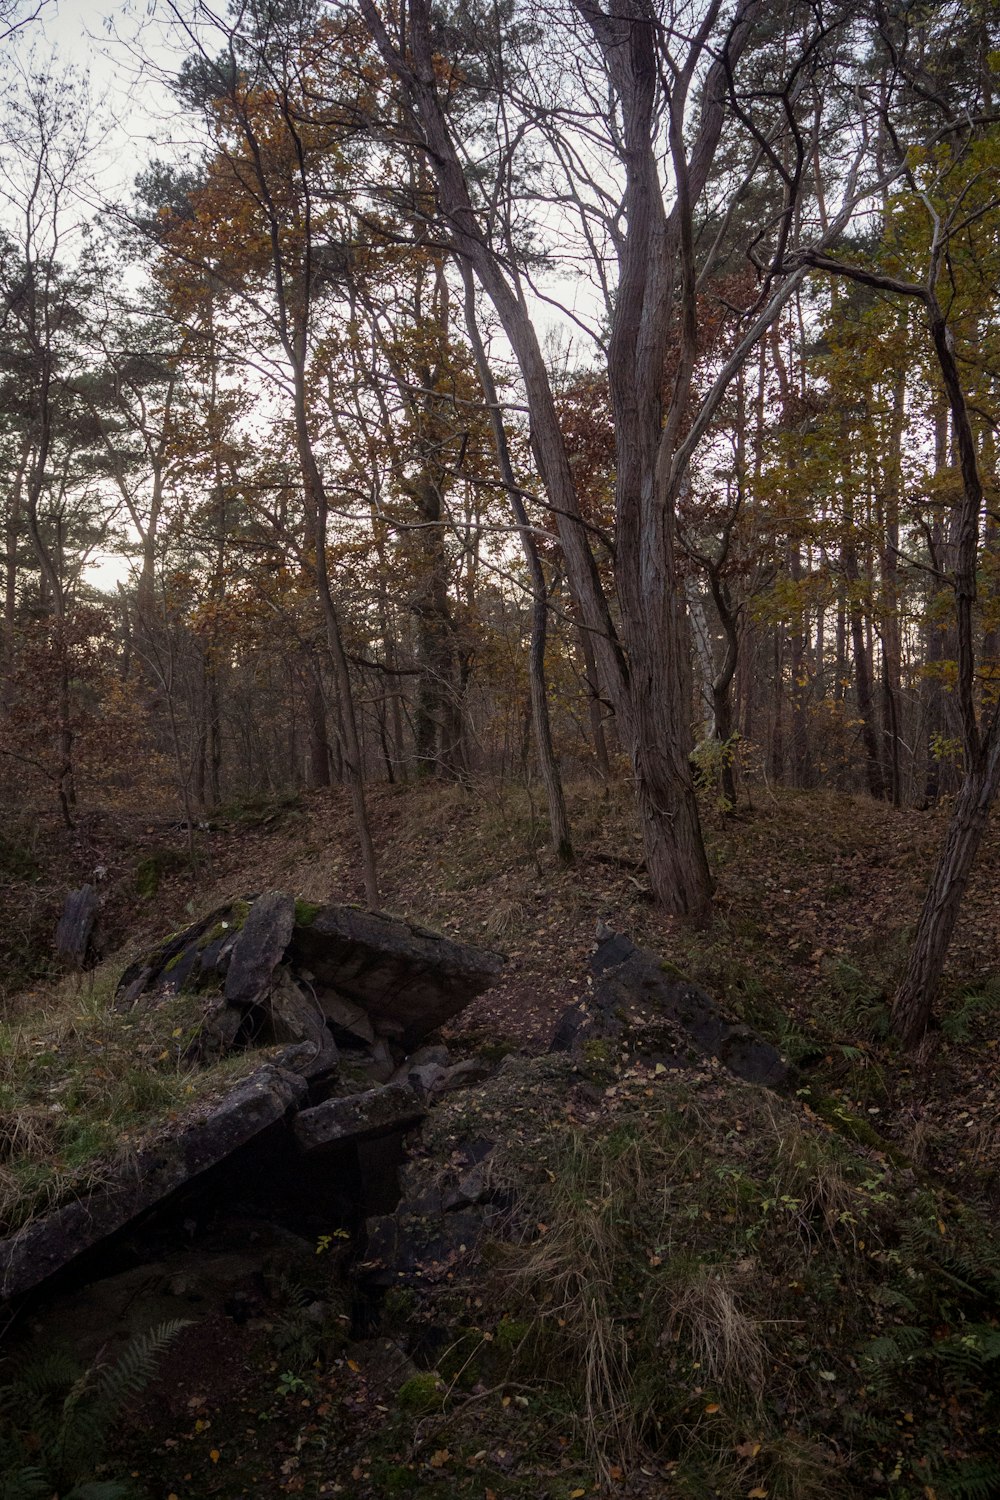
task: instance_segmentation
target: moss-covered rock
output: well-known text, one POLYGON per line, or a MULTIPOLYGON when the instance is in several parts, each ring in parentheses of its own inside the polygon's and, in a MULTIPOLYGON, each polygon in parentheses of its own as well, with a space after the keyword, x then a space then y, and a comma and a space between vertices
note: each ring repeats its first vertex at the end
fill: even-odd
POLYGON ((446 1395, 446 1385, 438 1372, 433 1370, 414 1374, 401 1386, 397 1394, 397 1403, 402 1410, 415 1415, 425 1415, 440 1411, 443 1407, 446 1395))

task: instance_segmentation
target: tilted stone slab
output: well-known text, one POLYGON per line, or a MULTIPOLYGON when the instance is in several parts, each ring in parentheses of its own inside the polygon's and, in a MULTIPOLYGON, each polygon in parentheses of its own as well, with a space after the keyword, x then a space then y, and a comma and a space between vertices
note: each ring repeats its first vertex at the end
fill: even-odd
POLYGON ((175 994, 182 990, 218 986, 239 936, 239 928, 234 918, 235 906, 229 904, 210 913, 181 932, 176 933, 125 969, 116 989, 115 1004, 117 1009, 128 1009, 148 995, 175 994))
POLYGON ((560 1020, 551 1050, 578 1050, 589 1037, 625 1038, 650 1056, 662 1051, 664 1063, 682 1066, 691 1061, 715 1058, 737 1076, 749 1082, 777 1089, 790 1087, 794 1072, 776 1047, 747 1026, 729 1019, 706 992, 666 971, 657 954, 635 946, 625 935, 610 933, 601 940, 590 962, 595 981, 593 997, 585 1004, 571 1007, 560 1020))
POLYGON ((232 1087, 229 1093, 201 1117, 178 1125, 113 1172, 110 1182, 86 1197, 53 1211, 0 1242, 0 1297, 11 1298, 31 1290, 86 1250, 110 1236, 183 1185, 220 1162, 279 1120, 307 1096, 307 1080, 268 1064, 232 1087))
POLYGON ((78 890, 70 893, 66 898, 56 931, 55 946, 57 954, 80 967, 84 965, 87 958, 97 918, 98 896, 94 886, 86 884, 78 890))
POLYGON ((334 1098, 312 1108, 302 1110, 296 1117, 293 1124, 294 1135, 301 1149, 308 1152, 347 1142, 372 1138, 416 1123, 425 1117, 426 1111, 421 1094, 407 1083, 396 1083, 351 1095, 334 1098))
POLYGON ((317 997, 322 1005, 324 989, 355 1002, 369 1015, 377 1033, 398 1039, 407 1051, 494 983, 505 961, 499 954, 453 941, 442 935, 381 914, 339 906, 320 907, 309 924, 296 925, 287 959, 292 966, 306 969, 315 977, 317 997))
POLYGON ((291 895, 277 891, 263 893, 254 901, 233 947, 226 976, 224 993, 227 1004, 247 1009, 261 999, 268 987, 273 973, 283 956, 291 939, 294 925, 295 902, 291 895))

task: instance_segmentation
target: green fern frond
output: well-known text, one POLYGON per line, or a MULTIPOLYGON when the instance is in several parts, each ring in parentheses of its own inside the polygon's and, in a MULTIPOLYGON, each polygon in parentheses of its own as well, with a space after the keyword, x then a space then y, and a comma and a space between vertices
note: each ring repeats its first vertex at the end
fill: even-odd
POLYGON ((114 1366, 103 1369, 98 1373, 94 1388, 95 1410, 108 1419, 114 1416, 124 1403, 142 1391, 155 1372, 157 1362, 167 1346, 181 1330, 190 1324, 190 1320, 171 1320, 163 1323, 132 1340, 114 1366))
POLYGON ((877 1365, 890 1365, 911 1360, 927 1341, 927 1333, 919 1327, 905 1325, 898 1325, 889 1333, 881 1336, 867 1344, 862 1352, 864 1358, 877 1365))
POLYGON ((1000 1491, 1000 1465, 989 1459, 970 1459, 951 1464, 934 1472, 933 1486, 937 1494, 950 1500, 993 1500, 1000 1491))
POLYGON ((5 1473, 0 1477, 0 1500, 47 1500, 51 1493, 51 1486, 47 1483, 44 1473, 36 1466, 20 1466, 5 1473))
POLYGON ((0 1500, 48 1500, 56 1489, 66 1500, 125 1500, 134 1491, 118 1480, 95 1481, 86 1479, 101 1459, 109 1426, 125 1403, 146 1386, 165 1347, 191 1320, 174 1320, 132 1339, 116 1363, 108 1366, 101 1355, 82 1373, 77 1362, 62 1350, 51 1351, 23 1365, 0 1394, 0 1500), (22 1462, 30 1454, 37 1454, 40 1461, 29 1467, 22 1462))
POLYGON ((13 1372, 11 1380, 0 1388, 0 1409, 6 1408, 8 1402, 13 1403, 35 1396, 44 1396, 64 1390, 78 1378, 80 1373, 79 1365, 67 1349, 58 1348, 21 1363, 13 1372))

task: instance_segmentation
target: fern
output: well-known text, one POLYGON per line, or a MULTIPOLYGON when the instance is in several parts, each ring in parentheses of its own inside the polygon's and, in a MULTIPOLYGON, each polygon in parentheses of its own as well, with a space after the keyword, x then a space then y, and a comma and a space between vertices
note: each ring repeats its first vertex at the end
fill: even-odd
POLYGON ((155 1372, 156 1365, 168 1345, 191 1320, 173 1320, 161 1324, 131 1341, 115 1365, 98 1373, 94 1389, 94 1403, 103 1420, 110 1421, 127 1401, 144 1389, 155 1372))
POLYGON ((950 1500, 994 1500, 1000 1490, 1000 1465, 989 1459, 970 1459, 951 1464, 936 1470, 933 1476, 933 1488, 937 1494, 950 1500))
POLYGON ((0 1477, 0 1500, 48 1500, 52 1490, 41 1469, 34 1465, 23 1465, 15 1469, 8 1466, 5 1449, 0 1446, 0 1460, 4 1465, 5 1472, 0 1477))
POLYGON ((66 1500, 124 1500, 132 1491, 122 1482, 87 1479, 101 1460, 109 1428, 124 1405, 147 1385, 167 1344, 188 1324, 186 1319, 162 1324, 131 1340, 114 1365, 104 1366, 98 1357, 84 1372, 64 1351, 50 1351, 22 1367, 0 1393, 0 1412, 11 1413, 0 1425, 0 1460, 4 1470, 0 1500, 49 1500, 54 1490, 66 1500), (31 1465, 24 1462, 29 1451, 38 1456, 31 1465))
POLYGON ((899 1324, 891 1333, 879 1337, 869 1343, 862 1352, 864 1357, 876 1365, 893 1365, 912 1361, 922 1346, 926 1345, 927 1336, 924 1330, 918 1327, 899 1324))

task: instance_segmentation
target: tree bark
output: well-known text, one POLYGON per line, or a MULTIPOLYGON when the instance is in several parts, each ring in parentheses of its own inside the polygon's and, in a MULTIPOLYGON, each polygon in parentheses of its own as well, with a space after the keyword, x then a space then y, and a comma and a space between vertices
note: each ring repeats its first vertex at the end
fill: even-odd
MULTIPOLYGON (((435 171, 440 202, 457 254, 468 261, 493 304, 520 365, 531 416, 536 459, 558 527, 570 587, 600 661, 602 679, 614 704, 619 731, 631 758, 649 876, 655 898, 668 911, 703 919, 710 903, 711 887, 688 756, 690 736, 674 556, 672 494, 666 471, 673 453, 662 443, 661 398, 664 329, 658 326, 639 337, 644 317, 654 325, 668 316, 662 237, 654 264, 649 261, 649 210, 655 212, 662 236, 664 212, 650 136, 655 78, 649 24, 634 27, 645 71, 637 99, 637 127, 647 130, 645 145, 638 143, 629 161, 643 181, 630 187, 629 236, 633 270, 623 267, 612 376, 618 454, 618 597, 624 626, 618 640, 581 513, 543 354, 527 307, 483 233, 471 201, 459 156, 438 96, 428 0, 412 0, 409 54, 400 54, 370 0, 361 0, 361 10, 388 66, 398 77, 435 171), (641 455, 632 439, 641 434, 641 455)), ((705 172, 711 158, 710 137, 721 129, 720 107, 714 95, 707 130, 705 172)), ((717 85, 721 89, 725 70, 717 65, 717 85)))
POLYGON ((967 771, 953 805, 945 838, 924 900, 903 979, 892 1005, 893 1026, 905 1047, 919 1043, 929 1024, 948 952, 975 859, 1000 782, 1000 720, 995 716, 977 766, 967 771))
POLYGON ((465 292, 466 325, 489 414, 500 475, 515 518, 532 590, 532 621, 528 663, 532 725, 537 758, 545 792, 552 851, 561 862, 568 863, 573 859, 572 842, 561 776, 552 740, 545 674, 545 657, 547 626, 547 592, 545 575, 522 495, 515 476, 497 391, 476 317, 474 279, 467 263, 461 263, 465 292))

